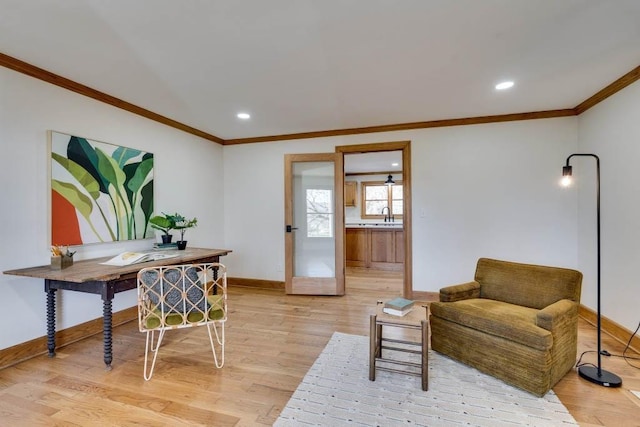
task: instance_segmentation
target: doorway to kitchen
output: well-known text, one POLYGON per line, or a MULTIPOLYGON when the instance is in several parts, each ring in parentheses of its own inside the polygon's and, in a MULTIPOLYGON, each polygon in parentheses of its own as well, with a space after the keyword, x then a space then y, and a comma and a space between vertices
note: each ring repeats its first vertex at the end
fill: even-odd
POLYGON ((394 276, 403 284, 397 291, 406 298, 412 298, 411 177, 411 164, 410 141, 389 142, 343 146, 336 147, 336 152, 343 153, 345 168, 345 219, 344 240, 345 244, 347 288, 350 282, 349 275, 369 275, 373 277, 377 275, 394 276))

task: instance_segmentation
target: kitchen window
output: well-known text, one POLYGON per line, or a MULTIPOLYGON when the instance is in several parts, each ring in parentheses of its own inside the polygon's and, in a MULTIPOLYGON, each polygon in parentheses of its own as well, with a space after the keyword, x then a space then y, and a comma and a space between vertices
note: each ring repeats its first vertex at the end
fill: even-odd
POLYGON ((390 186, 381 181, 362 181, 362 218, 373 219, 383 219, 386 214, 381 212, 384 208, 389 207, 392 216, 401 218, 403 213, 403 187, 401 181, 396 181, 396 184, 390 186))
POLYGON ((333 229, 334 225, 334 213, 333 190, 329 189, 306 189, 306 208, 307 230, 307 237, 312 238, 319 237, 332 238, 334 235, 333 229))

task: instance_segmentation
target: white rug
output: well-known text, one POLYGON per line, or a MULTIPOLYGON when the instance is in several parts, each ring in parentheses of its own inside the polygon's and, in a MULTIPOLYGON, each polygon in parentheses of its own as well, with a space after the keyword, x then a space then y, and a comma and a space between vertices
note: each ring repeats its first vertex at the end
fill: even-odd
MULTIPOLYGON (((429 352, 429 392, 422 391, 420 377, 386 372, 377 371, 375 383, 368 380, 368 337, 335 333, 323 351, 310 369, 274 424, 279 427, 316 425, 325 426, 456 426, 567 426, 578 425, 557 397, 552 391, 540 398, 510 386, 496 379, 434 352, 429 352)), ((404 353, 393 352, 393 357, 398 354, 408 355, 404 353)))

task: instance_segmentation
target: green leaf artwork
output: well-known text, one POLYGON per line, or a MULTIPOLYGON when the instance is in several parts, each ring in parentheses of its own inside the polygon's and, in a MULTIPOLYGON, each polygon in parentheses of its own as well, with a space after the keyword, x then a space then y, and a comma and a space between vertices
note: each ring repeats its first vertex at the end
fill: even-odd
POLYGON ((50 131, 51 151, 51 204, 52 244, 71 245, 149 238, 154 235, 149 223, 154 207, 153 198, 154 158, 152 153, 95 141, 71 135, 50 131))

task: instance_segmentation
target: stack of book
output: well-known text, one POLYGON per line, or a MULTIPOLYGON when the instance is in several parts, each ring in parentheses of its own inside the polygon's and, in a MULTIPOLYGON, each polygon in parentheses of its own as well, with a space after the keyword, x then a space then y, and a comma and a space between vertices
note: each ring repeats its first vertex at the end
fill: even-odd
POLYGON ((177 243, 155 243, 153 249, 156 250, 177 250, 177 243))
POLYGON ((405 299, 399 297, 392 300, 388 301, 384 304, 383 311, 384 313, 397 316, 404 316, 411 311, 414 305, 414 301, 405 299))

